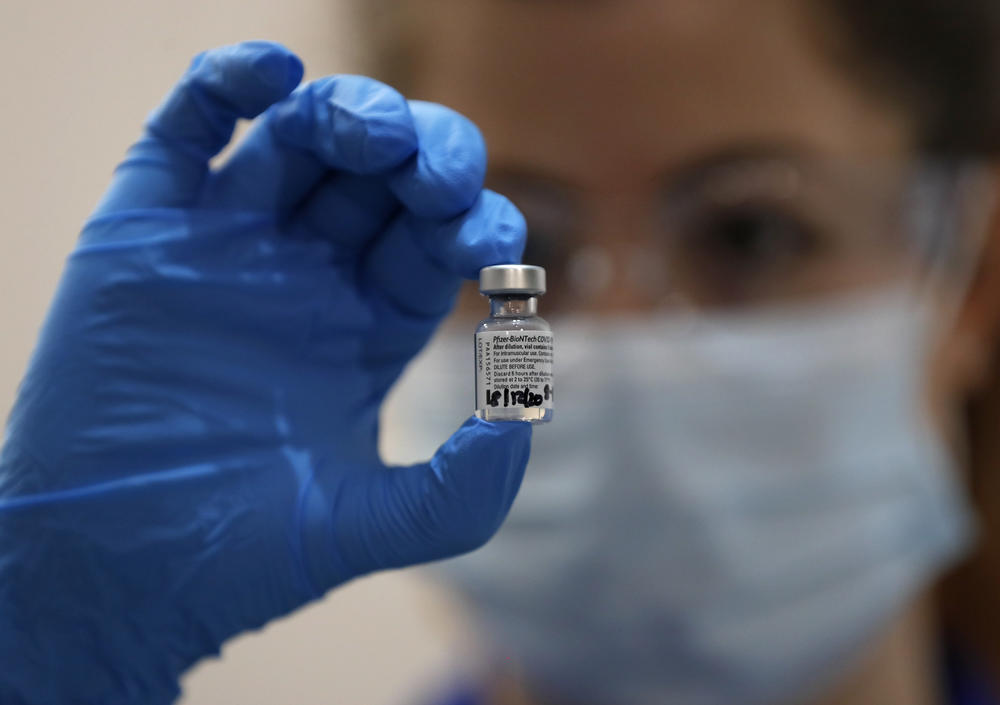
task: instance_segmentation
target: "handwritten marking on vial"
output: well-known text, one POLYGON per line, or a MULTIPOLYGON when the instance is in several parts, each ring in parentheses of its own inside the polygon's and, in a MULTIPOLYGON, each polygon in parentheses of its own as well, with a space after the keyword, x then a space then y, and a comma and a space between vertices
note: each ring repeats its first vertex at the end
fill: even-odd
POLYGON ((521 406, 525 408, 540 407, 544 402, 553 399, 554 389, 547 383, 540 394, 533 393, 530 388, 511 391, 508 387, 504 387, 502 394, 500 390, 486 390, 486 401, 492 407, 500 407, 501 396, 503 400, 503 407, 516 406, 521 406))

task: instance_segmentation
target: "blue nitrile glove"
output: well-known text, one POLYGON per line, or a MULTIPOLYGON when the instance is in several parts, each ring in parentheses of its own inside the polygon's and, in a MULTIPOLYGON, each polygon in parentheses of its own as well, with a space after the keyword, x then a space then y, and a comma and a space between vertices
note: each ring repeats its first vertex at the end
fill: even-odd
MULTIPOLYGON (((7 427, 0 463, 0 703, 83 703, 160 705, 176 698, 180 673, 239 632, 258 627, 360 574, 452 556, 483 544, 502 523, 521 481, 529 451, 530 425, 468 421, 426 465, 386 468, 377 455, 378 411, 387 391, 448 311, 461 281, 487 265, 519 260, 524 240, 524 221, 508 200, 482 189, 486 150, 473 124, 441 106, 406 102, 396 91, 369 79, 349 76, 321 79, 291 93, 303 75, 300 61, 278 45, 254 42, 204 53, 149 121, 145 136, 131 149, 69 261, 7 427), (228 143, 236 120, 263 114, 253 132, 218 171, 207 161, 228 143)), ((470 381, 462 377, 441 394, 466 394, 470 381)))

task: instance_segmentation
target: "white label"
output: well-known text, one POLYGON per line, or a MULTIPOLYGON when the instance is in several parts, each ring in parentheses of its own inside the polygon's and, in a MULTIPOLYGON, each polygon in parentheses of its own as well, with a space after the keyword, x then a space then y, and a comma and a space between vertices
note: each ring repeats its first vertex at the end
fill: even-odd
POLYGON ((547 331, 497 331, 479 333, 475 335, 476 355, 476 409, 499 408, 553 408, 553 334, 547 331))

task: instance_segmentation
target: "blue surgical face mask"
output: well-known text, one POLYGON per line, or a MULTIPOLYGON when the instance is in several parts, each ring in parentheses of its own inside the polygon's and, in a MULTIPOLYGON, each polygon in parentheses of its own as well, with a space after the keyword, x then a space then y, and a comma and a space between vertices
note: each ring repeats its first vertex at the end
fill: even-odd
MULTIPOLYGON (((735 317, 574 323, 556 327, 557 407, 555 422, 536 432, 528 475, 510 518, 494 541, 475 554, 443 564, 441 571, 466 597, 496 648, 515 657, 532 685, 572 702, 633 705, 735 705, 782 702, 808 695, 843 674, 861 650, 969 541, 971 521, 943 445, 927 423, 922 395, 929 320, 905 295, 891 293, 838 305, 735 317)), ((470 355, 466 339, 440 345, 410 378, 411 390, 442 383, 434 373, 455 377, 455 355, 470 355)), ((438 416, 449 427, 460 409, 438 416)), ((405 384, 396 401, 404 406, 409 395, 405 384)))

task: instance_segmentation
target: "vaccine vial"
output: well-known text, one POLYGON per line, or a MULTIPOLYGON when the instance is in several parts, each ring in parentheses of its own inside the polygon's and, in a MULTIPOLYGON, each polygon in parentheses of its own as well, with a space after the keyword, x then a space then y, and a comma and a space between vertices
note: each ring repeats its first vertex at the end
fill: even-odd
POLYGON ((526 265, 498 265, 484 268, 480 271, 479 291, 490 299, 490 317, 480 323, 475 332, 476 416, 489 421, 528 421, 534 423, 544 423, 552 420, 554 401, 553 372, 553 336, 549 324, 538 315, 538 298, 546 292, 545 270, 541 267, 526 265))

